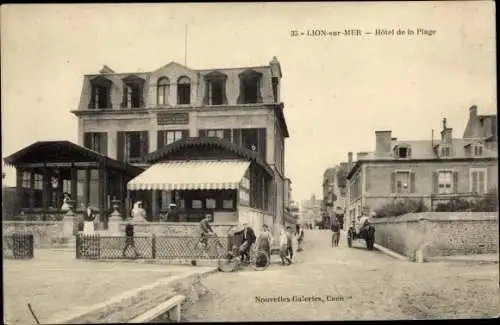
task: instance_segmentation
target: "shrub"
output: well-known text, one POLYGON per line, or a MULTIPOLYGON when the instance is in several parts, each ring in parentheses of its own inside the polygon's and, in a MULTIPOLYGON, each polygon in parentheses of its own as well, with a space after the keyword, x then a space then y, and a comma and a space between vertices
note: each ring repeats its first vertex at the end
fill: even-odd
POLYGON ((496 189, 493 189, 484 195, 479 199, 475 201, 470 201, 463 199, 459 198, 455 198, 445 203, 437 204, 435 211, 438 212, 498 212, 498 197, 496 189))
POLYGON ((385 205, 375 210, 376 217, 381 218, 398 216, 409 213, 414 213, 425 212, 429 211, 428 207, 424 203, 422 199, 417 201, 409 199, 402 199, 385 205))
POLYGON ((435 209, 436 212, 457 212, 470 211, 472 203, 467 200, 458 198, 454 198, 445 203, 438 203, 435 209))

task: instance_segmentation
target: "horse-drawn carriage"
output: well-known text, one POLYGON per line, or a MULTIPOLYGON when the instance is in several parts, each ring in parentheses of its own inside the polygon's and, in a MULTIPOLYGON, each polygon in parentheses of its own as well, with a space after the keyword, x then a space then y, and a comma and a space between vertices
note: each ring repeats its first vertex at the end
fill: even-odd
POLYGON ((348 247, 352 247, 353 240, 364 239, 366 244, 367 249, 373 250, 375 241, 375 227, 367 221, 359 230, 359 232, 356 231, 356 227, 353 225, 350 226, 347 233, 347 239, 348 247))

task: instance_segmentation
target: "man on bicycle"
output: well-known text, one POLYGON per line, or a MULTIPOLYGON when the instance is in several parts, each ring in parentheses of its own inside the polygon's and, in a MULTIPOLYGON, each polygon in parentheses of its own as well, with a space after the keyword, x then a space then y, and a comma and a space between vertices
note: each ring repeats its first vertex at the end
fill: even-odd
POLYGON ((212 222, 212 217, 210 214, 206 214, 204 220, 203 218, 200 222, 200 228, 201 232, 200 237, 200 243, 201 243, 205 246, 209 245, 208 244, 208 237, 216 235, 210 225, 211 220, 212 222))

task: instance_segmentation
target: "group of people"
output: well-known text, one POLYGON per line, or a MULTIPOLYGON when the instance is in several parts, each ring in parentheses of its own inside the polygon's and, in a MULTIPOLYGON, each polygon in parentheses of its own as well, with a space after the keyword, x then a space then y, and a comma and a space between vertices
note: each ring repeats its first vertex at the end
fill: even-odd
MULTIPOLYGON (((258 250, 265 251, 270 259, 271 254, 271 250, 275 241, 268 225, 264 224, 261 229, 261 230, 257 236, 254 231, 245 221, 237 233, 241 233, 241 243, 239 247, 234 247, 239 251, 241 261, 249 261, 250 257, 250 251, 253 244, 258 250)), ((293 239, 294 235, 292 228, 290 226, 281 229, 279 239, 279 244, 281 263, 289 265, 292 263, 294 255, 293 239)), ((200 243, 207 245, 209 236, 216 236, 210 224, 212 220, 212 216, 208 213, 200 223, 200 228, 201 232, 200 237, 200 243)), ((304 231, 300 225, 296 225, 295 236, 297 243, 297 253, 303 250, 302 246, 304 238, 304 231)))

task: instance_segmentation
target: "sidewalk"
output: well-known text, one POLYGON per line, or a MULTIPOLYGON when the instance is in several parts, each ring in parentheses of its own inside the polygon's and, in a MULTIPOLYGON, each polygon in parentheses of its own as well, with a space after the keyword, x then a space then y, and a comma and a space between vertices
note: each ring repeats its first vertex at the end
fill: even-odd
POLYGON ((446 256, 442 256, 430 257, 426 259, 430 262, 444 261, 449 262, 469 262, 484 263, 488 263, 499 264, 499 254, 476 254, 474 255, 466 255, 446 256))
POLYGON ((28 308, 27 303, 31 305, 40 322, 45 323, 58 315, 70 315, 79 311, 83 312, 96 305, 103 304, 125 292, 164 281, 169 278, 176 277, 180 278, 213 270, 213 268, 169 265, 161 265, 117 262, 111 263, 102 263, 94 261, 77 260, 74 256, 74 251, 45 249, 35 251, 35 258, 31 260, 4 260, 4 302, 5 320, 10 324, 33 324, 34 320, 28 308))

